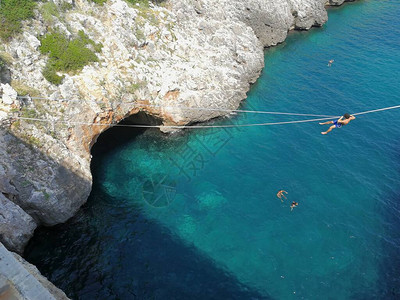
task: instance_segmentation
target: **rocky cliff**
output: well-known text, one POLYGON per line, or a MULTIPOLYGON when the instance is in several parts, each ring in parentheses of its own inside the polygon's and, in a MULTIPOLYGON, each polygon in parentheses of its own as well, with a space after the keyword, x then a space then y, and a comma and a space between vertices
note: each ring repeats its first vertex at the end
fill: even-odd
POLYGON ((90 149, 99 134, 126 117, 142 111, 161 119, 164 125, 182 125, 203 121, 223 115, 225 112, 192 110, 183 107, 237 108, 263 67, 263 48, 282 42, 290 29, 308 29, 314 26, 321 26, 327 19, 325 4, 340 5, 344 0, 176 0, 146 5, 142 3, 131 4, 122 0, 109 0, 102 5, 86 0, 55 0, 51 3, 39 2, 32 19, 24 21, 22 32, 0 46, 0 57, 4 63, 0 67, 0 123, 0 241, 9 249, 20 253, 38 225, 53 225, 65 221, 73 215, 86 200, 91 190, 90 149), (102 45, 95 62, 89 63, 80 71, 57 73, 64 78, 59 85, 52 84, 42 74, 50 57, 39 50, 45 34, 55 31, 71 38, 82 32, 93 41, 102 45), (95 126, 81 125, 96 122, 95 126))

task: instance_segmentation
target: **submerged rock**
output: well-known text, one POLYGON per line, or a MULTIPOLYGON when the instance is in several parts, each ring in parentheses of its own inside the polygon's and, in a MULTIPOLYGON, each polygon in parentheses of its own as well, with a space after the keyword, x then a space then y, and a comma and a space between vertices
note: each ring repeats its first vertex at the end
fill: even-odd
POLYGON ((223 197, 221 193, 214 191, 210 192, 205 192, 201 194, 196 197, 197 200, 199 205, 199 209, 204 210, 209 210, 214 209, 220 207, 227 202, 227 198, 223 197))
POLYGON ((180 219, 178 227, 178 230, 182 238, 189 240, 189 241, 192 240, 192 237, 195 233, 197 229, 196 221, 192 216, 184 214, 180 219))

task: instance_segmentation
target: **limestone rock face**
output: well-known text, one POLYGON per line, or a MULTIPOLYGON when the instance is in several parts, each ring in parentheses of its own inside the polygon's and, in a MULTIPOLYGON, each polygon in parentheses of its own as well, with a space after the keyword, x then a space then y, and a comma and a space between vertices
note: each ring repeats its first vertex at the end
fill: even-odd
MULTIPOLYGON (((143 111, 162 120, 163 125, 184 125, 225 115, 226 111, 194 109, 193 108, 236 109, 258 77, 264 65, 263 48, 282 42, 290 29, 308 29, 313 26, 321 26, 327 19, 325 8, 326 0, 172 0, 147 7, 129 4, 123 0, 109 0, 101 6, 88 0, 53 1, 59 9, 58 15, 43 17, 39 8, 34 18, 24 23, 23 32, 0 47, 0 55, 7 58, 7 68, 12 82, 0 85, 0 168, 0 191, 13 203, 24 210, 37 224, 52 225, 65 221, 73 215, 86 200, 91 190, 90 150, 98 135, 124 118, 143 111), (48 82, 41 73, 49 58, 39 52, 40 40, 51 29, 56 29, 69 37, 75 37, 81 29, 93 41, 103 44, 97 62, 89 64, 78 72, 65 74, 62 83, 57 86, 48 82), (23 98, 17 97, 17 91, 29 95, 23 98)), ((340 4, 341 0, 329 0, 330 4, 340 4)))
MULTIPOLYGON (((29 137, 32 141, 33 145, 26 144, 19 139, 3 129, 0 129, 0 156, 2 159, 0 162, 0 195, 5 195, 17 206, 13 215, 8 218, 10 220, 19 214, 24 217, 19 217, 25 224, 33 222, 32 217, 37 224, 52 225, 64 222, 74 214, 86 200, 81 196, 87 196, 90 192, 90 181, 83 179, 79 173, 67 168, 67 162, 55 161, 51 159, 37 148, 39 139, 34 136, 29 137), (19 211, 23 209, 29 216, 24 215, 19 211)), ((25 227, 31 234, 36 225, 32 229, 31 225, 25 227)), ((7 207, 14 208, 11 204, 7 204, 7 207)), ((26 238, 24 245, 28 240, 26 238)))
MULTIPOLYGON (((229 20, 240 23, 244 23, 252 29, 264 47, 275 45, 281 42, 286 38, 288 30, 296 28, 299 29, 308 29, 314 26, 321 26, 327 19, 327 14, 324 5, 326 0, 267 0, 251 0, 247 1, 235 0, 230 1, 228 0, 196 0, 195 10, 199 15, 217 20, 229 20)), ((183 5, 189 8, 192 1, 178 1, 176 6, 183 5)))
MULTIPOLYGON (((33 234, 36 224, 32 218, 25 211, 5 197, 1 192, 0 194, 0 242, 4 244, 7 248, 18 253, 22 253, 24 247, 27 243, 33 234)), ((0 185, 2 184, 0 181, 0 185)))
POLYGON ((339 6, 343 4, 345 2, 353 2, 357 0, 329 0, 329 5, 335 6, 339 6))

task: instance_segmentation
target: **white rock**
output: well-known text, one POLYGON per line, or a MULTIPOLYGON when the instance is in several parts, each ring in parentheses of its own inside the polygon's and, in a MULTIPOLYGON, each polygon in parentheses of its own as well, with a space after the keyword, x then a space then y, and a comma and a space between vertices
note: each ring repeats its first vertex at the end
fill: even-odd
POLYGON ((41 44, 41 42, 34 36, 26 32, 24 32, 24 37, 27 41, 32 49, 36 50, 41 44))
POLYGON ((9 84, 0 84, 0 90, 2 90, 2 102, 7 105, 11 105, 16 99, 18 94, 17 93, 9 84))
POLYGON ((0 120, 6 119, 8 116, 7 112, 0 110, 0 120))

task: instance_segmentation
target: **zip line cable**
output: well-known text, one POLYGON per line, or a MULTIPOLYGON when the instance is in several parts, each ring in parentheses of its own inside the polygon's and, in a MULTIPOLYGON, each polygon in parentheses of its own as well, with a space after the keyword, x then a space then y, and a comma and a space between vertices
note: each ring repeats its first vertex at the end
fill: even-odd
POLYGON ((94 123, 76 122, 72 122, 56 120, 41 119, 37 118, 19 117, 15 117, 15 119, 25 120, 46 122, 51 123, 63 123, 73 125, 101 126, 114 125, 112 126, 123 127, 146 128, 160 128, 183 129, 188 129, 211 128, 226 128, 243 127, 264 126, 277 125, 299 123, 322 121, 331 119, 333 118, 323 118, 303 120, 291 121, 282 122, 266 123, 259 123, 241 124, 219 125, 151 125, 129 124, 107 123, 94 123))
MULTIPOLYGON (((136 102, 137 103, 122 103, 128 105, 134 105, 134 104, 138 105, 138 108, 143 107, 171 108, 174 109, 178 108, 186 110, 191 110, 212 111, 216 111, 234 113, 250 113, 257 114, 288 115, 298 116, 321 117, 334 118, 338 116, 329 115, 309 114, 298 113, 276 112, 266 111, 244 110, 236 109, 218 108, 196 107, 183 106, 179 105, 175 106, 167 106, 152 104, 144 104, 136 102)), ((84 100, 70 99, 54 99, 43 97, 35 97, 17 96, 17 98, 22 99, 46 100, 48 100, 59 102, 64 102, 62 101, 71 102, 77 102, 81 103, 84 100)))
POLYGON ((389 107, 378 109, 366 111, 353 114, 354 115, 361 115, 375 112, 389 110, 393 109, 400 108, 400 105, 396 105, 396 106, 389 107))
MULTIPOLYGON (((164 106, 148 104, 132 103, 125 103, 130 105, 135 104, 141 106, 145 106, 165 108, 180 108, 194 110, 220 111, 240 113, 272 114, 283 115, 304 116, 325 117, 323 118, 277 122, 241 124, 219 125, 151 125, 129 124, 107 123, 91 123, 44 119, 24 117, 12 117, 15 119, 53 123, 62 123, 70 125, 102 126, 130 127, 135 128, 160 128, 183 129, 217 128, 251 127, 260 126, 266 126, 290 124, 303 123, 329 120, 333 118, 339 118, 337 116, 310 114, 287 113, 283 112, 256 111, 250 110, 242 110, 224 109, 197 107, 173 106, 164 106)), ((71 102, 82 102, 81 100, 67 99, 53 99, 42 97, 31 97, 17 96, 17 98, 24 99, 49 100, 60 102, 64 101, 71 102)), ((352 114, 355 115, 353 116, 400 108, 400 105, 361 112, 352 114)))
MULTIPOLYGON (((65 121, 57 120, 53 120, 36 118, 20 117, 14 117, 15 119, 35 121, 45 122, 52 123, 62 123, 70 125, 76 125, 99 126, 112 126, 121 127, 144 128, 160 128, 183 129, 189 129, 212 128, 224 128, 247 127, 266 126, 279 125, 301 123, 313 122, 320 121, 325 121, 333 118, 322 118, 302 120, 290 121, 279 122, 261 123, 239 124, 221 125, 151 125, 129 124, 107 123, 96 123, 74 122, 65 121)), ((400 105, 366 111, 352 114, 355 115, 361 115, 375 112, 388 110, 400 108, 400 105)))

